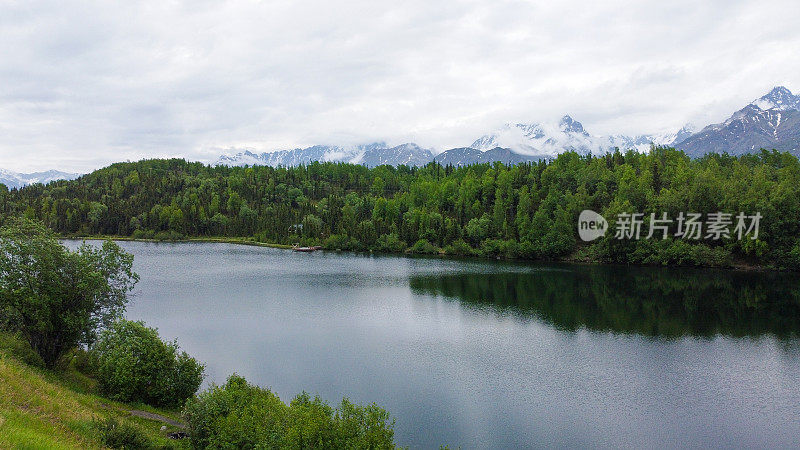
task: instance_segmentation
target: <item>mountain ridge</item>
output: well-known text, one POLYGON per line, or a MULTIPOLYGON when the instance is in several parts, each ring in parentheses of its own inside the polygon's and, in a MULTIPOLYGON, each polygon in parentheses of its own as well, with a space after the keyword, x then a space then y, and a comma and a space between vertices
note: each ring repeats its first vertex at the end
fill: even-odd
POLYGON ((78 177, 82 174, 65 172, 54 170, 49 170, 40 172, 26 173, 21 173, 3 169, 0 169, 0 184, 4 184, 8 189, 17 188, 38 183, 47 184, 53 181, 62 180, 70 180, 78 177))
POLYGON ((676 147, 694 158, 712 152, 738 155, 766 148, 792 152, 800 156, 800 98, 783 86, 776 86, 766 94, 756 99, 721 123, 709 125, 699 130, 690 123, 675 131, 633 135, 618 134, 596 135, 589 133, 581 123, 569 115, 564 115, 556 122, 508 123, 476 139, 468 146, 451 148, 437 153, 411 142, 389 147, 384 141, 346 147, 331 145, 323 145, 256 154, 250 151, 243 151, 231 156, 223 154, 215 164, 290 166, 318 161, 357 163, 372 167, 383 164, 394 165, 423 165, 435 160, 443 164, 463 165, 484 162, 502 161, 514 164, 521 162, 552 158, 566 151, 574 151, 580 154, 602 154, 619 149, 646 152, 654 145, 676 147))
POLYGON ((692 157, 699 157, 709 153, 727 153, 733 155, 740 155, 757 151, 763 148, 789 152, 800 156, 800 96, 795 95, 788 89, 782 86, 776 86, 770 92, 746 105, 723 122, 709 125, 676 146, 692 157))

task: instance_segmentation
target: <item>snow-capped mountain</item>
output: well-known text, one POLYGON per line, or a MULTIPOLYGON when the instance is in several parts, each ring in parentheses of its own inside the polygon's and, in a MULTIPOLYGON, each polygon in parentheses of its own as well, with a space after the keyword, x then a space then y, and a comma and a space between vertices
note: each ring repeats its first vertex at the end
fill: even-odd
POLYGON ((461 147, 447 150, 439 154, 434 157, 435 161, 445 166, 450 165, 458 167, 467 165, 484 163, 501 162, 507 165, 513 165, 526 162, 534 162, 543 159, 549 159, 549 156, 522 154, 507 148, 497 147, 487 150, 481 150, 470 147, 461 147))
POLYGON ((581 123, 566 115, 556 124, 508 124, 493 133, 485 135, 473 142, 471 146, 449 149, 434 156, 432 151, 411 143, 390 147, 381 142, 348 147, 318 145, 307 148, 260 153, 245 151, 228 156, 222 156, 217 160, 216 165, 241 166, 247 165, 294 166, 313 162, 346 162, 373 167, 381 165, 398 165, 421 166, 434 160, 444 165, 460 166, 478 163, 499 161, 509 164, 550 159, 566 151, 575 151, 582 154, 602 154, 616 149, 648 151, 651 145, 672 145, 685 139, 694 130, 688 125, 675 132, 656 135, 627 136, 623 135, 595 136, 588 133, 581 123))
POLYGON ((468 147, 453 148, 434 155, 432 151, 411 143, 390 147, 381 142, 349 147, 331 146, 318 146, 258 154, 248 151, 240 152, 235 155, 220 157, 216 164, 233 165, 250 165, 293 166, 314 161, 359 163, 371 167, 382 165, 424 165, 433 160, 445 165, 459 166, 477 163, 500 161, 510 164, 548 159, 567 151, 599 155, 619 149, 623 151, 631 149, 646 152, 654 145, 675 147, 684 150, 689 156, 699 156, 711 152, 725 152, 736 155, 759 150, 763 148, 794 152, 800 155, 800 97, 780 85, 735 113, 723 123, 710 125, 699 131, 689 123, 677 131, 652 134, 628 135, 621 134, 603 135, 591 135, 582 124, 568 115, 553 123, 509 123, 491 133, 481 136, 468 147))
POLYGON ((750 104, 758 107, 763 110, 777 109, 778 110, 800 110, 800 96, 793 95, 790 90, 783 86, 774 87, 769 93, 752 102, 750 104))
POLYGON ((463 147, 459 148, 450 149, 438 154, 434 158, 435 161, 445 166, 449 165, 456 166, 463 166, 473 164, 483 153, 483 151, 470 147, 463 147))
POLYGON ((791 152, 800 156, 800 96, 795 96, 787 88, 779 86, 735 113, 724 122, 710 125, 677 145, 690 156, 698 157, 711 152, 719 153, 726 152, 732 155, 739 155, 758 151, 763 148, 791 152))
POLYGON ((301 148, 271 152, 255 153, 248 150, 231 155, 222 155, 215 164, 220 165, 236 166, 255 165, 282 166, 286 167, 307 164, 313 161, 326 162, 356 162, 368 151, 380 148, 387 148, 383 142, 378 142, 363 145, 345 146, 317 145, 305 148, 301 148))
POLYGON ((0 169, 0 184, 6 185, 9 189, 14 188, 20 188, 27 185, 39 183, 45 184, 59 180, 69 180, 77 178, 81 174, 64 172, 53 170, 26 174, 0 169))
POLYGON ((413 143, 406 143, 401 145, 389 148, 375 148, 367 149, 365 152, 351 162, 362 164, 368 167, 376 167, 382 165, 393 165, 422 166, 430 162, 433 157, 431 150, 422 148, 413 143))
POLYGON ((389 148, 383 141, 369 144, 345 147, 320 145, 304 148, 256 154, 250 151, 240 152, 234 155, 222 155, 215 164, 233 166, 255 165, 282 166, 286 167, 307 164, 313 161, 324 162, 342 162, 358 164, 373 167, 384 164, 393 165, 424 165, 431 161, 433 156, 431 150, 422 148, 413 143, 408 143, 389 148))
POLYGON ((582 154, 601 154, 612 151, 616 148, 623 150, 633 149, 648 151, 651 145, 674 145, 677 141, 681 141, 691 134, 692 128, 690 124, 676 132, 657 135, 644 135, 632 136, 620 135, 600 136, 588 134, 581 123, 566 114, 556 123, 507 124, 491 134, 485 135, 474 141, 470 147, 479 150, 486 150, 497 147, 507 148, 518 154, 539 157, 553 157, 566 151, 575 151, 582 154))

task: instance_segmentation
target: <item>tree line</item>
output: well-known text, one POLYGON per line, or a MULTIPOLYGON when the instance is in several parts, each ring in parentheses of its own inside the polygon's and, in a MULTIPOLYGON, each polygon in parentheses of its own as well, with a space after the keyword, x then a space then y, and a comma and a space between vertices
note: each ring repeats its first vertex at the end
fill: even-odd
POLYGON ((507 166, 500 163, 454 167, 431 163, 423 167, 383 166, 374 168, 342 163, 316 163, 295 167, 241 167, 211 166, 179 159, 160 159, 118 163, 72 180, 8 190, 0 187, 0 209, 4 217, 21 216, 39 220, 63 236, 99 235, 171 240, 193 237, 234 237, 269 243, 319 245, 329 249, 365 251, 431 253, 533 259, 563 259, 642 264, 727 266, 733 264, 753 264, 788 269, 800 268, 800 161, 790 154, 768 151, 737 157, 713 153, 697 160, 671 148, 654 148, 648 153, 618 151, 596 156, 565 152, 553 160, 507 166), (651 213, 676 217, 681 213, 761 214, 758 239, 689 239, 673 237, 677 224, 671 224, 669 239, 616 239, 613 230, 621 213, 642 213, 644 230, 649 224, 651 213), (595 210, 609 220, 610 232, 598 240, 584 243, 577 235, 578 216, 583 209, 595 210))

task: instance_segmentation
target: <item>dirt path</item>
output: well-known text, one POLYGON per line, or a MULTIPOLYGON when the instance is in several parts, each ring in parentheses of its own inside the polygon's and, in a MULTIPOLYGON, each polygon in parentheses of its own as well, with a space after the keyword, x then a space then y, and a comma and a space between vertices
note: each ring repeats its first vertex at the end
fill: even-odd
POLYGON ((126 412, 134 416, 151 420, 158 421, 171 425, 182 430, 186 430, 188 428, 185 424, 161 415, 159 414, 138 410, 131 410, 124 408, 115 408, 105 403, 100 402, 100 406, 105 409, 120 411, 126 412))
POLYGON ((183 430, 187 429, 187 426, 185 424, 161 415, 149 412, 138 410, 127 410, 131 415, 143 418, 162 422, 183 430))

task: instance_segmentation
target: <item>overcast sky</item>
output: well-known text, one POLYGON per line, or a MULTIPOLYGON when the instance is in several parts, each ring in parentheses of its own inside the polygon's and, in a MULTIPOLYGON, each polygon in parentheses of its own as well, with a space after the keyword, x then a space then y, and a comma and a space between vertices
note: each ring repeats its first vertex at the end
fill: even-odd
POLYGON ((242 147, 264 151, 316 144, 346 144, 379 140, 395 143, 410 141, 439 150, 466 145, 505 122, 553 121, 567 112, 594 134, 655 132, 677 128, 689 120, 701 126, 722 119, 777 84, 800 90, 800 11, 796 0, 778 1, 511 1, 264 1, 44 2, 0 0, 0 168, 29 171, 53 168, 83 172, 118 161, 160 156, 177 156, 207 161, 242 147))

